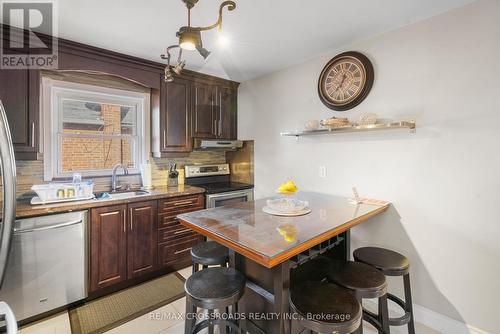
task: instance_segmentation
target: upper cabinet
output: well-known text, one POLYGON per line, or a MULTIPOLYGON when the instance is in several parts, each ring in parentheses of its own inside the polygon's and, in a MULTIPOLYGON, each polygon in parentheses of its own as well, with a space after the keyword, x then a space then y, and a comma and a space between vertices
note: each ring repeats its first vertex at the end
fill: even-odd
POLYGON ((160 132, 161 152, 169 153, 170 152, 190 152, 192 148, 191 129, 190 125, 191 97, 191 85, 190 81, 180 78, 168 83, 162 82, 162 88, 160 110, 160 132))
POLYGON ((237 90, 233 88, 225 87, 217 86, 217 110, 218 116, 217 137, 221 139, 237 139, 237 90))
POLYGON ((217 84, 203 83, 194 83, 192 91, 193 97, 192 120, 192 137, 196 138, 213 139, 236 139, 237 135, 237 91, 235 87, 227 86, 222 82, 217 84))
POLYGON ((218 120, 216 110, 216 87, 210 84, 198 83, 193 83, 192 88, 193 99, 192 116, 192 137, 199 138, 205 138, 207 139, 216 138, 218 133, 217 126, 218 120))
POLYGON ((39 112, 39 90, 40 80, 39 71, 35 70, 17 69, 5 70, 7 69, 0 69, 0 99, 4 106, 9 124, 15 153, 18 160, 29 159, 36 159, 38 150, 39 112))
POLYGON ((172 82, 162 83, 159 117, 155 117, 153 111, 153 120, 158 118, 158 126, 152 130, 153 136, 153 155, 157 157, 163 154, 176 153, 184 153, 192 151, 192 138, 215 139, 221 139, 228 140, 237 139, 237 83, 222 79, 209 77, 209 78, 190 72, 189 75, 183 75, 175 78, 172 82), (155 144, 155 137, 159 139, 155 144))

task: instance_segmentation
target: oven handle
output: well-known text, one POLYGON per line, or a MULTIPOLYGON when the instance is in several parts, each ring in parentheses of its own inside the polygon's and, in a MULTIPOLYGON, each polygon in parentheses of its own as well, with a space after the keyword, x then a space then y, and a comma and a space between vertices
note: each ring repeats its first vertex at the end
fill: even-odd
POLYGON ((247 197, 249 201, 253 200, 253 189, 245 189, 245 190, 229 192, 226 192, 218 194, 207 194, 207 202, 213 199, 217 199, 222 197, 229 198, 243 196, 247 196, 247 197))

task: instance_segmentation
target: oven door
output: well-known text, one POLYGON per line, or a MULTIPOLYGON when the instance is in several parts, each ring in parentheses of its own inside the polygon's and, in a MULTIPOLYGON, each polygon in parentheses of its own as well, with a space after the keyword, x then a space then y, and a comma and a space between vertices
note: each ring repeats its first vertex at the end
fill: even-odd
POLYGON ((253 189, 247 189, 243 190, 214 194, 206 194, 206 207, 211 208, 218 207, 235 203, 242 202, 253 201, 253 189))

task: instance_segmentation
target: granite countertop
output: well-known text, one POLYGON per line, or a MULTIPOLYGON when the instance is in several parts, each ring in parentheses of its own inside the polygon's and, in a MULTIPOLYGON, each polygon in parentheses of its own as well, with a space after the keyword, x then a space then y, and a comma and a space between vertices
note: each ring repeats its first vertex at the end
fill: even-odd
POLYGON ((270 268, 292 257, 369 219, 387 210, 389 204, 380 205, 360 204, 353 203, 347 198, 318 193, 305 192, 300 194, 299 198, 307 200, 312 211, 308 214, 293 217, 275 216, 263 212, 263 208, 266 204, 266 199, 261 199, 256 201, 231 204, 225 206, 177 215, 182 224, 220 243, 246 257, 266 267, 270 268))
POLYGON ((167 187, 148 190, 149 194, 142 196, 133 197, 124 199, 106 199, 102 200, 98 199, 62 203, 58 204, 42 205, 31 205, 28 200, 19 201, 17 202, 16 215, 17 218, 23 218, 46 215, 48 214, 68 212, 82 210, 99 207, 145 201, 174 197, 198 194, 204 193, 205 189, 187 185, 181 185, 177 187, 167 187))

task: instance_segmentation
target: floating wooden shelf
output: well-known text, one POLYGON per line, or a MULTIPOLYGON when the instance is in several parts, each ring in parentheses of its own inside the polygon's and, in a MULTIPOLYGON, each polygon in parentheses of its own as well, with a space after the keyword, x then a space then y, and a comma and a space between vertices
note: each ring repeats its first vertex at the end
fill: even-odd
POLYGON ((349 125, 340 127, 322 128, 317 130, 307 131, 307 130, 295 132, 282 132, 280 136, 291 136, 295 137, 316 135, 325 134, 345 133, 354 132, 363 132, 383 130, 400 129, 407 129, 413 134, 416 130, 416 123, 408 121, 399 121, 401 122, 382 123, 378 124, 364 125, 349 125))

